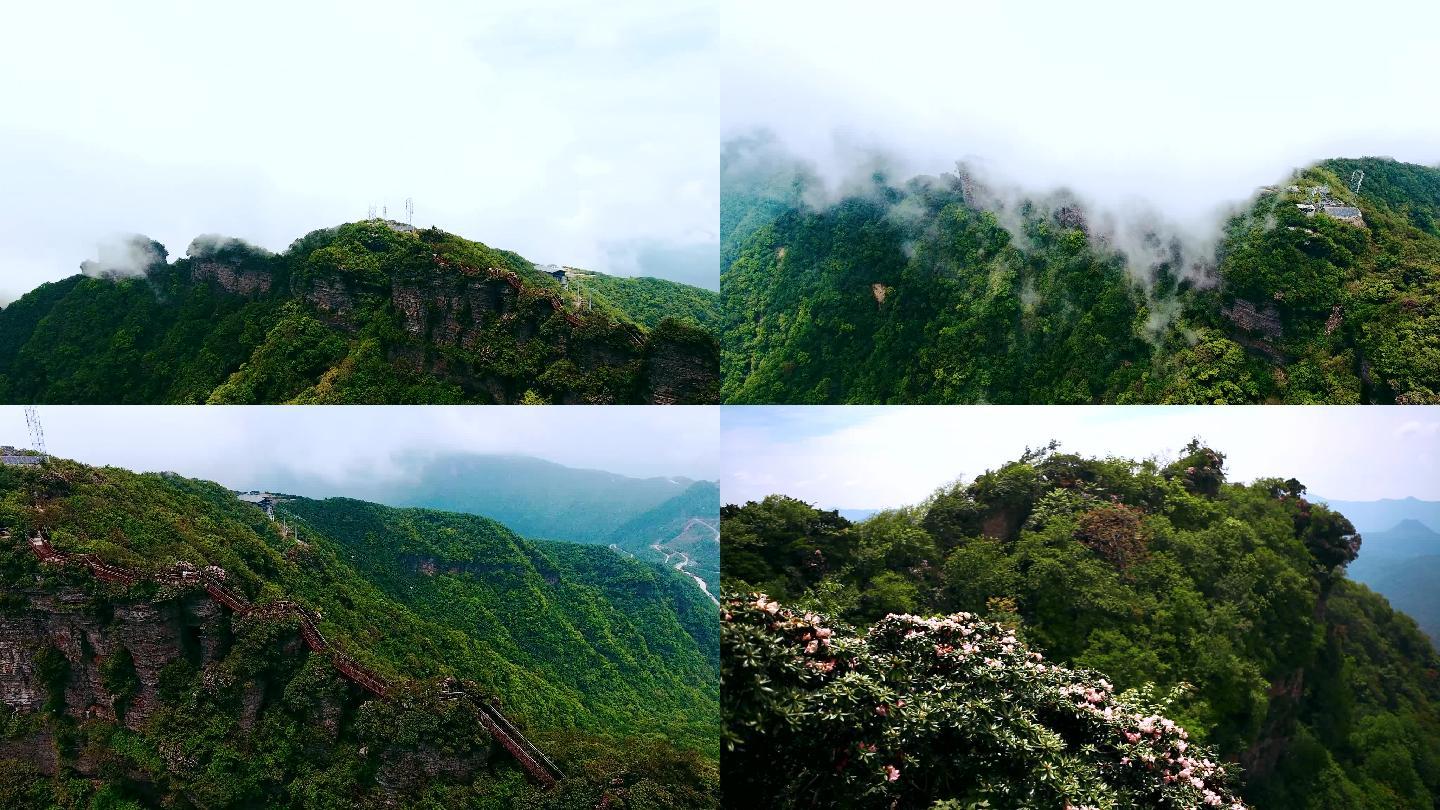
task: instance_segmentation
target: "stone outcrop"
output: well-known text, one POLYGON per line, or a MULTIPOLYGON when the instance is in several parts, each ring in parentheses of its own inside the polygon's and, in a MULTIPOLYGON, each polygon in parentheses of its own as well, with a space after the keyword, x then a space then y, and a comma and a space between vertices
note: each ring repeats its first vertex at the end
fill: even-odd
POLYGON ((192 281, 212 281, 220 288, 232 294, 250 297, 267 294, 271 291, 274 281, 272 274, 266 270, 244 269, 214 260, 197 261, 192 270, 192 281))
POLYGON ((1259 308, 1251 302, 1243 299, 1236 299, 1232 305, 1222 307, 1222 314, 1238 327, 1248 332, 1257 333, 1272 339, 1280 337, 1282 330, 1278 312, 1274 306, 1259 308))
POLYGON ((80 722, 89 718, 119 719, 132 730, 142 727, 156 707, 160 671, 166 665, 186 655, 185 644, 191 644, 190 654, 199 656, 201 665, 211 662, 219 647, 217 640, 228 627, 218 605, 203 597, 161 602, 113 602, 107 611, 100 611, 85 592, 72 586, 53 592, 38 590, 28 592, 29 608, 0 616, 0 662, 0 701, 15 711, 34 712, 50 697, 37 672, 37 657, 46 646, 58 650, 68 663, 69 674, 63 699, 65 713, 80 722), (118 711, 114 696, 106 689, 101 670, 104 661, 117 653, 131 656, 140 689, 123 712, 118 711))
MULTIPOLYGON (((161 670, 184 657, 201 668, 206 688, 237 685, 213 667, 228 645, 231 615, 245 619, 295 620, 300 634, 281 646, 279 654, 289 657, 305 651, 325 656, 336 673, 382 701, 391 699, 394 685, 328 643, 318 627, 319 613, 290 599, 256 604, 225 584, 229 576, 222 568, 179 563, 162 572, 148 573, 111 564, 92 554, 69 554, 56 549, 45 535, 37 532, 24 542, 42 564, 88 570, 96 580, 128 587, 144 584, 159 588, 160 599, 97 599, 74 585, 54 591, 39 586, 10 594, 24 600, 26 610, 16 610, 13 599, 0 620, 0 662, 0 694, 14 697, 5 703, 12 711, 33 714, 42 703, 52 711, 63 711, 79 722, 94 720, 125 723, 131 730, 141 731, 157 705, 161 670), (129 659, 134 682, 121 687, 107 683, 102 667, 122 656, 129 659), (47 668, 40 655, 64 658, 64 673, 57 676, 53 663, 47 668), (64 696, 49 693, 63 682, 64 696), (129 691, 122 700, 116 688, 129 691)), ((537 783, 549 788, 564 774, 490 702, 491 698, 451 679, 436 694, 444 702, 468 701, 472 719, 511 754, 537 783)), ((254 730, 266 700, 267 686, 257 681, 245 684, 238 719, 241 730, 254 730)), ((334 738, 339 732, 340 705, 322 707, 315 718, 334 738)), ((455 765, 471 774, 489 759, 489 748, 466 755, 476 763, 455 765)), ((407 689, 411 698, 425 697, 427 690, 412 683, 407 689)), ((401 699, 407 709, 414 702, 401 699)), ((8 542, 10 531, 0 531, 8 542)))
POLYGON ((358 296, 354 286, 338 276, 325 276, 313 280, 302 294, 305 301, 324 314, 336 316, 342 319, 356 311, 358 296))
POLYGON ((433 278, 394 284, 390 300, 401 317, 403 330, 414 338, 430 341, 439 346, 457 346, 472 350, 479 345, 479 322, 488 314, 502 316, 513 309, 514 293, 503 281, 477 278, 433 278))
POLYGON ((658 330, 652 334, 645 356, 644 375, 645 382, 644 401, 650 404, 703 404, 718 401, 718 345, 706 346, 688 336, 679 337, 658 330))

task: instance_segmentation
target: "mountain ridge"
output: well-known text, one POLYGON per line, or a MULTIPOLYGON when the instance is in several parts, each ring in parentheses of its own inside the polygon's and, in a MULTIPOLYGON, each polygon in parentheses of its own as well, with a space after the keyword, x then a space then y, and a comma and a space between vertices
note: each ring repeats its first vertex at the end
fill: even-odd
MULTIPOLYGON (((81 275, 43 285, 0 310, 0 398, 12 401, 260 403, 264 402, 713 403, 718 355, 716 341, 679 302, 682 294, 703 302, 712 293, 663 284, 640 296, 619 292, 602 301, 576 290, 517 255, 434 229, 416 230, 372 219, 311 232, 277 255, 231 239, 198 238, 184 256, 168 264, 163 245, 134 237, 124 264, 87 262, 81 275), (645 327, 624 312, 627 301, 646 302, 645 327), (671 298, 681 319, 659 318, 671 298)), ((612 286, 628 291, 633 283, 618 280, 612 286)))
MULTIPOLYGON (((587 807, 638 789, 701 805, 712 775, 719 653, 713 606, 676 572, 624 559, 603 548, 529 541, 485 518, 421 510, 397 510, 363 502, 291 500, 276 508, 277 522, 217 485, 169 474, 142 474, 51 459, 42 469, 0 468, 0 520, 19 537, 41 530, 62 554, 102 562, 100 580, 41 565, 31 550, 12 544, 0 551, 0 647, 10 664, 0 668, 0 697, 13 704, 17 688, 36 696, 20 720, 0 722, 0 760, 19 758, 43 773, 98 774, 96 759, 77 758, 55 736, 83 741, 106 762, 123 761, 132 777, 104 777, 89 788, 122 796, 210 795, 212 805, 228 784, 259 801, 300 804, 312 780, 322 796, 396 795, 450 805, 482 796, 522 806, 561 800, 508 777, 489 747, 507 736, 485 726, 483 702, 503 698, 506 716, 567 774, 555 794, 587 807), (224 601, 261 606, 228 614, 211 596, 106 574, 106 570, 162 570, 174 561, 225 568, 224 601), (359 697, 331 667, 331 661, 375 682, 413 697, 408 708, 359 697), (453 676, 480 701, 437 702, 397 683, 441 683, 453 676), (142 712, 93 715, 90 706, 121 706, 131 695, 142 712), (292 737, 318 756, 309 766, 282 747, 292 737), (185 758, 148 753, 166 740, 183 741, 185 758), (206 762, 238 775, 226 783, 207 769, 206 762), (256 736, 278 724, 293 727, 277 737, 256 736)), ((22 777, 31 771, 0 768, 0 794, 22 777)))
POLYGON ((747 157, 746 148, 767 152, 761 141, 726 150, 722 210, 723 400, 732 403, 1224 403, 1426 403, 1440 395, 1440 265, 1440 170, 1377 159, 1321 161, 1264 190, 1226 223, 1219 248, 1212 257, 1155 227, 1131 240, 1065 194, 1037 194, 1010 201, 986 188, 962 164, 953 174, 896 181, 878 172, 834 202, 811 205, 822 185, 813 170, 785 156, 747 157), (1349 177, 1365 171, 1358 193, 1349 177))
MULTIPOLYGON (((491 517, 525 537, 581 543, 610 543, 610 535, 624 523, 701 483, 683 476, 633 476, 605 470, 570 466, 525 454, 449 453, 402 455, 394 457, 400 474, 372 480, 355 480, 343 485, 351 496, 396 507, 430 508, 491 517)), ((281 470, 260 476, 277 490, 322 498, 332 494, 337 486, 316 478, 281 470)))

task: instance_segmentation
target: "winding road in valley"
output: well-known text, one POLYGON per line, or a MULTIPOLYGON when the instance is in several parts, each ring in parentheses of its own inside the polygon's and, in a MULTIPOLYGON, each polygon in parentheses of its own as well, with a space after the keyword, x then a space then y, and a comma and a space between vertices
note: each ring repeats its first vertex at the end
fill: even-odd
MULTIPOLYGON (((658 553, 663 555, 665 564, 670 565, 672 558, 678 556, 681 561, 673 566, 676 570, 689 576, 694 580, 705 595, 718 605, 718 600, 709 590, 703 578, 687 570, 695 562, 683 551, 668 551, 659 543, 654 543, 649 547, 658 553)), ((715 543, 719 544, 720 534, 717 528, 704 520, 699 518, 691 518, 685 525, 681 532, 669 542, 674 542, 685 536, 696 524, 703 526, 714 534, 715 543)))

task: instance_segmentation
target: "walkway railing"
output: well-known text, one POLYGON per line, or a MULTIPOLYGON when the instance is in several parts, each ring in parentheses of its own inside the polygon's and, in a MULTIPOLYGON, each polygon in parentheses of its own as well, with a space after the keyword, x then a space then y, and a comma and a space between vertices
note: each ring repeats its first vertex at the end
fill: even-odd
MULTIPOLYGON (((91 554, 67 554, 56 549, 41 532, 27 539, 27 545, 41 562, 56 565, 77 564, 87 568, 98 580, 130 586, 146 580, 174 586, 199 584, 211 598, 240 616, 273 617, 292 617, 298 619, 302 638, 311 652, 326 654, 334 668, 345 678, 380 699, 388 699, 394 688, 386 679, 330 645, 319 630, 317 623, 318 615, 313 609, 294 601, 278 600, 258 606, 221 583, 228 578, 224 570, 214 565, 199 571, 189 564, 179 563, 172 570, 150 575, 106 562, 91 554)), ((484 728, 518 762, 531 778, 547 789, 565 777, 558 767, 535 746, 494 706, 484 700, 477 700, 478 716, 484 728)), ((0 530, 0 535, 7 538, 11 536, 8 530, 0 530)))

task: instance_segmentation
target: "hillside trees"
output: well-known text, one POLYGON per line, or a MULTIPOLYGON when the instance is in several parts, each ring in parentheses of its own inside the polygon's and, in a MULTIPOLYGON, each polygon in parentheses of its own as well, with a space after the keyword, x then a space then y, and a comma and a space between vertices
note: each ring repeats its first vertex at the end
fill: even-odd
POLYGON ((725 402, 862 403, 1421 403, 1434 401, 1440 388, 1440 208, 1434 201, 1440 170, 1373 158, 1326 161, 1297 172, 1282 190, 1266 190, 1232 212, 1214 246, 1197 245, 1153 223, 1116 221, 1061 190, 1042 194, 986 189, 963 164, 953 174, 896 181, 882 176, 847 185, 839 199, 830 199, 811 169, 760 138, 731 142, 723 151, 722 343, 725 402), (1335 203, 1359 207, 1364 224, 1301 211, 1322 185, 1335 203), (1357 168, 1367 173, 1359 194, 1345 182, 1357 168))
POLYGON ((1440 686, 1429 673, 1440 670, 1440 658, 1409 618, 1393 612, 1381 598, 1344 578, 1344 565, 1355 556, 1361 540, 1345 517, 1306 499, 1298 480, 1265 479, 1246 486, 1226 481, 1224 455, 1195 440, 1175 463, 1086 458, 1044 447, 967 482, 943 487, 921 506, 856 524, 781 496, 723 510, 724 585, 731 593, 761 591, 797 610, 823 612, 839 622, 870 626, 892 613, 931 615, 965 612, 1014 627, 1015 637, 1063 665, 1102 672, 1120 690, 1153 687, 1176 695, 1165 713, 1227 759, 1239 758, 1263 745, 1296 752, 1315 766, 1308 771, 1285 756, 1243 775, 1242 794, 1261 807, 1312 807, 1310 792, 1335 798, 1335 807, 1388 807, 1386 796, 1440 796, 1440 746, 1427 741, 1390 760, 1391 746, 1366 729, 1394 726, 1406 735, 1440 732, 1440 686), (1298 682, 1294 707, 1270 717, 1279 700, 1298 682), (732 535, 741 539, 740 568, 730 568, 732 535), (819 551, 827 564, 823 570, 801 564, 819 551))

